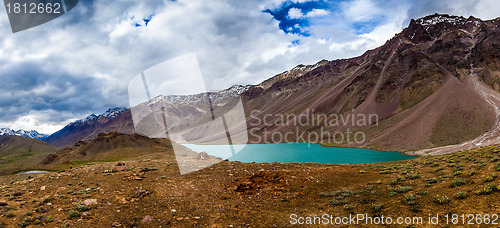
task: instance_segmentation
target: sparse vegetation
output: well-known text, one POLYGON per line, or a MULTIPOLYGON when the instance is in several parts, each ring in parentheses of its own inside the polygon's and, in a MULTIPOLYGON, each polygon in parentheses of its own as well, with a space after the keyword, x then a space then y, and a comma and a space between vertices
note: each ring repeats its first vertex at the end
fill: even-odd
MULTIPOLYGON (((193 218, 205 212, 188 209, 186 205, 191 205, 194 199, 214 200, 221 204, 240 203, 253 207, 257 203, 268 209, 280 207, 290 210, 301 204, 306 212, 331 209, 338 215, 347 215, 353 213, 393 214, 397 216, 425 216, 431 211, 435 213, 446 213, 452 208, 460 212, 460 205, 467 204, 469 208, 485 207, 490 202, 494 202, 500 193, 500 184, 495 176, 498 162, 490 162, 493 158, 498 156, 479 148, 474 150, 433 157, 423 157, 408 161, 350 166, 334 166, 318 164, 241 164, 229 162, 223 162, 206 170, 202 170, 199 175, 206 175, 210 183, 217 183, 217 188, 210 185, 199 185, 203 182, 190 182, 193 187, 186 196, 189 200, 175 198, 177 212, 161 209, 165 213, 173 217, 176 224, 202 222, 193 218), (232 175, 230 181, 222 181, 218 173, 227 173, 228 169, 232 175), (304 171, 309 172, 307 177, 301 176, 304 171), (208 194, 207 188, 213 191, 214 195, 208 194), (478 170, 479 164, 484 164, 483 168, 478 170), (182 216, 182 223, 176 218, 182 216), (382 175, 381 171, 391 172, 382 175), (360 169, 367 173, 360 174, 360 169)), ((6 205, 2 207, 5 221, 11 226, 25 226, 62 227, 62 224, 49 224, 54 216, 64 224, 76 223, 75 228, 90 222, 97 227, 96 218, 109 217, 101 211, 117 211, 113 214, 126 216, 136 212, 129 205, 146 203, 146 197, 154 196, 154 200, 172 200, 169 186, 183 187, 179 177, 161 172, 154 172, 153 167, 159 170, 168 169, 173 173, 177 166, 167 166, 169 162, 152 162, 133 162, 134 168, 127 167, 118 172, 103 172, 112 169, 105 163, 46 175, 26 182, 26 177, 15 176, 20 180, 0 190, 6 205), (14 200, 8 202, 9 198, 19 194, 14 200), (114 185, 102 184, 110 180, 114 185), (47 187, 42 190, 40 185, 59 187, 47 187), (141 174, 141 170, 147 170, 147 175, 141 174), (117 198, 106 198, 112 194, 117 198), (152 189, 140 189, 138 182, 144 188, 152 189), (46 180, 52 180, 50 186, 46 180), (95 199, 97 204, 91 206, 95 199), (19 202, 24 204, 21 209, 19 202)), ((151 208, 144 208, 148 214, 154 215, 158 208, 151 204, 151 208)), ((116 219, 122 227, 130 226, 121 220, 116 219)), ((152 226, 161 225, 155 219, 152 226)), ((107 222, 106 227, 116 221, 107 222)))
POLYGON ((70 210, 69 213, 68 218, 71 219, 73 218, 80 217, 80 213, 78 211, 74 210, 70 210))
POLYGON ((450 198, 449 197, 444 195, 439 195, 439 194, 435 196, 435 202, 439 203, 440 204, 448 204, 450 202, 450 198))
POLYGON ((379 212, 383 209, 385 205, 383 204, 372 204, 372 209, 374 213, 378 213, 379 212))
POLYGON ((469 181, 466 179, 457 179, 452 182, 452 187, 455 187, 463 185, 467 183, 469 181))
POLYGON ((485 182, 490 182, 496 179, 497 178, 497 174, 495 173, 492 174, 486 177, 485 182))
POLYGON ((399 187, 391 189, 391 191, 393 191, 399 193, 404 193, 412 190, 414 189, 410 186, 399 186, 399 187))
POLYGON ((459 192, 456 197, 456 198, 460 199, 464 199, 467 198, 467 193, 465 192, 459 192))

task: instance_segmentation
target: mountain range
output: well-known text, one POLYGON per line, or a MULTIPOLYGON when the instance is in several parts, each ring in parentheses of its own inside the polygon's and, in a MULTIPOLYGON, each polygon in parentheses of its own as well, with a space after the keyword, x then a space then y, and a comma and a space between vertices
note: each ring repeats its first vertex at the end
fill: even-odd
POLYGON ((48 137, 50 135, 46 134, 40 133, 35 130, 15 130, 7 128, 1 128, 0 131, 0 135, 5 135, 18 136, 35 139, 42 140, 48 137))
MULTIPOLYGON (((247 110, 261 110, 261 120, 265 115, 274 116, 278 113, 287 114, 295 114, 306 113, 308 109, 323 114, 361 115, 378 114, 378 124, 372 124, 354 129, 366 133, 366 141, 360 146, 385 150, 412 151, 434 148, 438 151, 447 150, 444 146, 460 144, 455 150, 498 142, 499 138, 496 130, 499 118, 498 113, 499 101, 498 96, 500 77, 499 71, 500 39, 499 19, 485 21, 472 17, 468 18, 436 14, 411 21, 408 27, 378 48, 368 51, 359 57, 330 61, 303 73, 298 77, 281 79, 280 77, 270 86, 258 85, 243 93, 247 110)), ((282 126, 265 126, 250 122, 251 125, 264 129, 271 133, 290 131, 296 125, 282 126)), ((344 131, 346 127, 327 127, 326 131, 344 131)), ((312 127, 303 129, 305 131, 318 131, 312 127)))
MULTIPOLYGON (((177 109, 168 116, 190 116, 194 119, 207 113, 196 107, 209 96, 216 107, 229 106, 231 98, 241 96, 247 117, 247 125, 258 129, 259 137, 251 136, 249 140, 255 143, 272 141, 272 132, 289 132, 298 127, 307 132, 319 132, 317 126, 297 126, 293 124, 271 126, 255 122, 256 118, 270 117, 269 122, 277 121, 277 116, 290 114, 299 115, 313 111, 318 114, 332 115, 362 115, 377 114, 378 121, 352 129, 366 133, 366 142, 356 146, 385 150, 434 152, 439 151, 452 151, 499 142, 500 136, 496 130, 500 129, 500 29, 500 19, 484 21, 477 18, 434 14, 410 22, 409 26, 380 47, 366 52, 358 57, 330 61, 324 60, 312 65, 300 65, 256 85, 234 86, 223 91, 184 96, 160 96, 138 106, 164 105, 176 104, 177 109), (259 110, 259 115, 249 118, 253 110, 259 110)), ((60 148, 70 147, 79 141, 91 141, 101 133, 116 132, 131 134, 135 132, 131 109, 116 108, 99 115, 93 114, 82 120, 71 123, 44 140, 60 148)), ((344 126, 326 126, 322 131, 333 132, 346 131, 348 125, 357 120, 353 119, 344 126)), ((332 146, 353 146, 343 143, 337 143, 332 146)), ((205 136, 214 133, 206 130, 205 136)))

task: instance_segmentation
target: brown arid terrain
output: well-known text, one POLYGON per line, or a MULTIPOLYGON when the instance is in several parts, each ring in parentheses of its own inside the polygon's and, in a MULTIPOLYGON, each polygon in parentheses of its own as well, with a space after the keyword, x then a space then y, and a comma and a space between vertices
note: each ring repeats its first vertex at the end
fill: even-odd
MULTIPOLYGON (((483 21, 473 17, 467 18, 437 14, 411 21, 409 26, 383 45, 356 58, 331 61, 307 72, 291 81, 284 81, 267 88, 258 85, 243 94, 245 98, 248 110, 261 110, 259 118, 263 119, 265 115, 278 116, 275 114, 301 114, 313 110, 317 113, 331 115, 362 115, 377 114, 380 120, 376 125, 353 127, 367 134, 367 141, 360 146, 384 150, 413 151, 458 144, 479 139, 494 128, 498 119, 495 110, 497 106, 484 96, 486 90, 499 90, 495 83, 498 77, 495 66, 498 49, 498 20, 483 21)), ((296 127, 294 124, 283 126, 263 126, 250 120, 248 124, 271 132, 286 132, 296 127)), ((342 131, 351 126, 352 121, 344 126, 336 127, 324 126, 329 131, 342 131)), ((317 125, 301 126, 303 131, 319 131, 317 125)))
POLYGON ((20 170, 33 168, 37 164, 42 160, 48 155, 57 151, 56 147, 44 142, 38 140, 26 138, 18 136, 0 136, 0 174, 9 174, 20 170))
MULTIPOLYGON (((468 214, 483 214, 482 224, 471 227, 490 227, 484 223, 500 223, 493 214, 500 210, 499 196, 500 192, 500 146, 489 146, 442 156, 423 157, 405 161, 385 163, 352 165, 333 165, 306 163, 245 163, 225 161, 204 169, 180 176, 172 149, 165 148, 161 157, 155 154, 149 157, 145 155, 141 159, 116 162, 89 162, 84 165, 43 174, 8 175, 0 177, 0 220, 4 227, 277 227, 296 226, 290 216, 309 217, 328 215, 337 216, 351 216, 361 214, 375 218, 389 217, 395 221, 399 217, 423 218, 423 227, 433 227, 427 223, 429 215, 439 215, 439 226, 444 227, 452 226, 451 216, 464 214, 468 223, 468 214), (446 225, 446 214, 450 218, 446 225), (484 218, 489 213, 489 219, 484 218)), ((362 222, 358 225, 347 226, 373 227, 362 222)), ((388 225, 392 227, 413 226, 409 225, 388 225)), ((458 220, 460 226, 471 228, 458 220)))

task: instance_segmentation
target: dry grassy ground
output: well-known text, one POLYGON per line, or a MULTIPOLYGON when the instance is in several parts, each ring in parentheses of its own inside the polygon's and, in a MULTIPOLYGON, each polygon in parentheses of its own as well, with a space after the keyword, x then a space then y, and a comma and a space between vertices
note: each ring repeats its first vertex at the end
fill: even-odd
MULTIPOLYGON (((172 154, 166 154, 165 158, 159 159, 93 164, 54 173, 35 175, 14 175, 0 177, 0 221, 6 227, 26 226, 33 227, 229 227, 278 227, 293 226, 289 215, 306 216, 321 216, 325 214, 336 216, 346 216, 360 214, 396 218, 400 216, 423 217, 425 227, 429 214, 440 214, 440 226, 446 227, 445 215, 477 214, 498 213, 500 209, 500 181, 497 177, 500 172, 500 145, 442 156, 425 157, 399 162, 358 165, 335 165, 280 163, 264 164, 231 162, 225 161, 209 168, 181 176, 172 154)), ((391 225, 395 227, 406 227, 403 225, 391 225)))

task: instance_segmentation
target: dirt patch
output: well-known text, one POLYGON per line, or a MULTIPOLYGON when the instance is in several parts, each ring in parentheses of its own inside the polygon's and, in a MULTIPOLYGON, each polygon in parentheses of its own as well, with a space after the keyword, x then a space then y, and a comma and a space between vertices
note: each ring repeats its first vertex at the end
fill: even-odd
POLYGON ((283 176, 281 173, 261 171, 256 174, 252 175, 251 177, 240 180, 235 180, 236 186, 235 192, 241 192, 249 194, 255 193, 256 191, 263 190, 269 190, 269 188, 276 190, 285 191, 285 188, 288 184, 287 180, 283 176))

